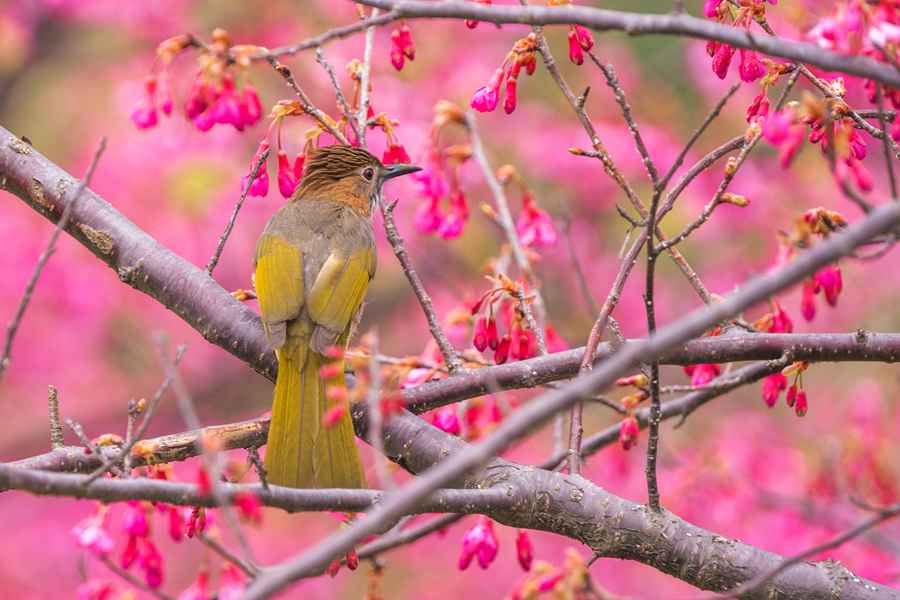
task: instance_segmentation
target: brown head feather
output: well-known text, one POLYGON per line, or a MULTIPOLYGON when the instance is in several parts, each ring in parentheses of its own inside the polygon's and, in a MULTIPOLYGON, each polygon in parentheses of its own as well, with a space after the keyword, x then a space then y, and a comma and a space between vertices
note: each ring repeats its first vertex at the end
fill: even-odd
POLYGON ((306 162, 303 176, 295 197, 305 197, 309 191, 313 193, 317 190, 327 189, 340 180, 357 172, 360 167, 372 166, 384 171, 384 166, 378 158, 366 150, 348 145, 330 145, 318 148, 310 155, 306 162))

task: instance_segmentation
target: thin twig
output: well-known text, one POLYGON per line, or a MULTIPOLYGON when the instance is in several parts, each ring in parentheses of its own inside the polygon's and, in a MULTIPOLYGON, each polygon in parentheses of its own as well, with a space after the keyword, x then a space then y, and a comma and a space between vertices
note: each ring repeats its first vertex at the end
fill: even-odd
POLYGON ((389 204, 383 198, 379 203, 382 213, 386 236, 393 249, 395 254, 421 305, 429 325, 429 329, 437 344, 451 375, 463 369, 461 362, 441 326, 433 305, 412 265, 408 255, 403 245, 403 239, 399 234, 393 216, 393 210, 397 203, 396 200, 389 204))
POLYGON ((876 98, 880 128, 883 134, 882 141, 882 146, 892 199, 898 200, 897 185, 893 169, 889 145, 887 140, 890 136, 888 133, 883 108, 883 99, 882 86, 879 84, 875 84, 876 90, 876 98))
POLYGON ((289 68, 281 63, 275 58, 271 56, 266 59, 278 73, 282 75, 289 85, 302 100, 302 110, 316 121, 320 126, 331 134, 342 144, 348 144, 346 137, 339 131, 333 125, 330 118, 323 112, 313 106, 309 98, 300 87, 289 68))
POLYGON ((351 110, 347 103, 336 76, 334 69, 324 58, 321 48, 316 48, 316 59, 318 63, 322 65, 331 80, 338 100, 345 116, 352 129, 357 140, 360 140, 361 135, 360 126, 355 117, 356 116, 351 110))
POLYGON ((543 335, 537 335, 540 330, 540 328, 534 316, 530 306, 527 300, 522 286, 517 286, 516 293, 516 297, 518 301, 518 305, 525 317, 529 327, 535 334, 537 340, 537 344, 540 355, 545 356, 548 354, 543 335))
MULTIPOLYGON (((374 38, 374 24, 377 17, 379 12, 379 8, 374 8, 370 17, 364 22, 373 24, 366 29, 363 68, 360 80, 360 95, 358 111, 356 115, 356 121, 361 125, 365 124, 368 120, 369 96, 369 86, 371 70, 372 53, 374 38)), ((360 133, 359 141, 362 147, 366 147, 365 143, 366 127, 362 125, 360 133)), ((382 18, 391 14, 389 13, 382 18)))
POLYGON ((60 422, 58 403, 58 395, 57 390, 53 385, 48 385, 48 399, 51 443, 51 449, 55 450, 64 446, 64 438, 60 422))
POLYGON ((256 179, 263 164, 265 164, 269 153, 269 149, 265 149, 256 162, 251 172, 250 177, 241 194, 234 208, 228 223, 219 241, 216 251, 206 266, 205 271, 208 276, 212 276, 212 273, 217 264, 226 242, 230 234, 239 211, 253 183, 256 179))
POLYGON ((604 65, 590 50, 588 54, 595 64, 600 68, 607 80, 607 85, 613 89, 616 100, 621 107, 623 116, 635 142, 636 146, 655 189, 664 189, 657 168, 651 157, 640 133, 638 125, 634 119, 630 106, 627 102, 624 92, 619 83, 611 63, 604 65))
POLYGON ((79 185, 71 202, 67 204, 60 217, 58 222, 36 264, 32 274, 24 290, 13 318, 7 325, 7 331, 2 353, 0 353, 0 382, 11 359, 11 347, 25 310, 31 298, 33 290, 49 257, 55 250, 55 243, 60 234, 67 226, 79 198, 85 189, 89 186, 96 167, 106 147, 107 138, 103 136, 100 141, 83 179, 79 185))

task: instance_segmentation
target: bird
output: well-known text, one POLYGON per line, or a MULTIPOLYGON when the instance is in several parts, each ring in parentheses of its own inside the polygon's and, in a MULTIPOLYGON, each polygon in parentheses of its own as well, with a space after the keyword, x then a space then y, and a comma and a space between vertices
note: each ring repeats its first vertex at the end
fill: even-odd
POLYGON ((258 241, 254 256, 255 286, 267 343, 276 353, 279 364, 264 463, 269 483, 294 488, 365 488, 365 478, 355 440, 346 391, 343 356, 354 328, 360 322, 364 293, 376 270, 376 242, 372 219, 387 180, 422 169, 408 164, 385 164, 367 150, 348 145, 328 145, 312 151, 306 161, 304 174, 293 196, 269 220, 258 241))

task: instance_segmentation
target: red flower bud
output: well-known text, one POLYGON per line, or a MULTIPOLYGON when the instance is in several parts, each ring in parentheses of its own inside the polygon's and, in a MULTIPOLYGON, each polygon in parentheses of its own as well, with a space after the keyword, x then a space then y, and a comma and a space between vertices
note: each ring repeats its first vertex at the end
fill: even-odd
POLYGON ((509 334, 505 334, 500 341, 497 350, 495 351, 494 358, 496 364, 502 364, 506 362, 509 356, 511 340, 509 334))
POLYGON ((569 41, 569 57, 572 62, 577 65, 582 65, 584 61, 584 57, 581 45, 578 40, 578 37, 574 29, 570 30, 568 35, 569 41))

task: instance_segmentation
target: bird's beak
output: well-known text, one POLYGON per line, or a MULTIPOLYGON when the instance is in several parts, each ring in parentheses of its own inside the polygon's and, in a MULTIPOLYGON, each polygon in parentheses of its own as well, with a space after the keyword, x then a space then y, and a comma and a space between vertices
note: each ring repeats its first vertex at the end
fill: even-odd
POLYGON ((382 180, 385 180, 408 174, 422 170, 422 168, 417 166, 406 164, 391 164, 386 167, 386 172, 382 176, 382 180))

